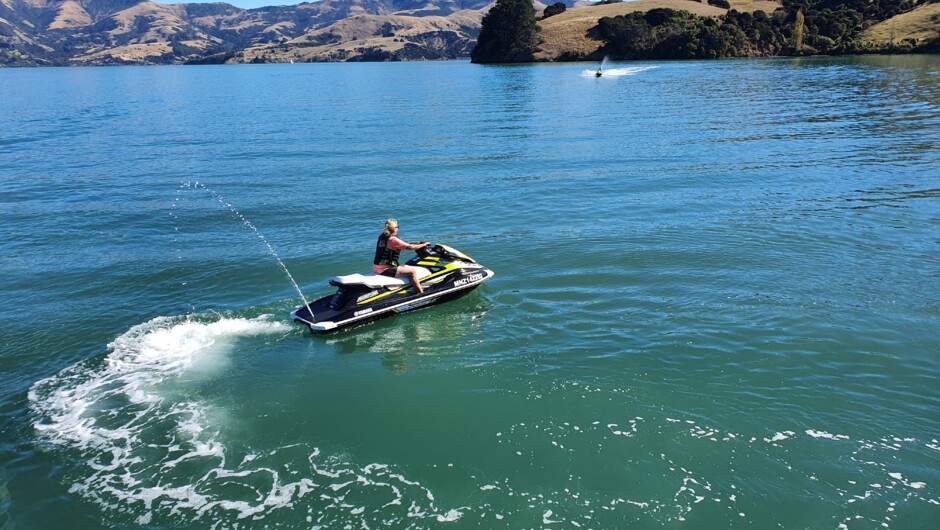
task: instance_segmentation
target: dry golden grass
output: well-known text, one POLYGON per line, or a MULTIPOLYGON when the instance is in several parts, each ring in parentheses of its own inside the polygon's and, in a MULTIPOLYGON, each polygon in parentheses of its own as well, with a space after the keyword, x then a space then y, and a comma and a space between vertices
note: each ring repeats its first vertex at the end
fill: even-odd
POLYGON ((48 26, 49 29, 60 29, 80 27, 91 24, 93 21, 91 17, 76 0, 68 0, 61 5, 55 18, 48 26))
MULTIPOLYGON (((131 32, 138 18, 144 17, 153 21, 151 27, 150 32, 158 33, 165 28, 182 27, 184 23, 181 18, 184 14, 184 8, 182 4, 169 5, 152 2, 143 2, 114 14, 112 18, 117 23, 117 27, 109 32, 116 35, 131 32)), ((155 37, 158 35, 150 35, 147 37, 155 37)))
POLYGON ((911 38, 922 41, 940 38, 940 3, 933 3, 920 6, 910 12, 901 14, 873 26, 864 31, 859 37, 861 41, 878 45, 895 44, 899 43, 906 39, 911 38))
POLYGON ((269 44, 251 47, 244 50, 244 57, 236 60, 240 62, 249 62, 258 57, 264 57, 266 61, 281 62, 296 62, 342 60, 359 54, 358 49, 368 49, 372 48, 393 52, 405 46, 407 38, 421 34, 440 31, 460 32, 462 27, 478 26, 482 18, 482 12, 466 10, 454 13, 446 17, 439 16, 419 17, 395 15, 359 15, 338 21, 326 27, 314 30, 287 42, 286 46, 269 44), (313 40, 327 34, 337 37, 341 42, 316 46, 307 45, 313 40), (390 23, 395 28, 393 36, 385 37, 377 35, 385 23, 390 23))
MULTIPOLYGON (((53 49, 41 43, 38 44, 28 35, 19 29, 14 25, 5 19, 0 18, 0 24, 6 25, 8 30, 11 32, 12 40, 13 44, 22 43, 37 45, 49 51, 53 49)), ((35 27, 27 21, 21 21, 31 27, 35 27)))
MULTIPOLYGON (((171 40, 187 29, 188 24, 183 20, 185 9, 181 4, 168 5, 151 2, 143 2, 127 9, 114 13, 112 18, 117 25, 108 32, 114 37, 132 34, 127 45, 112 47, 100 45, 89 48, 81 55, 71 61, 76 64, 99 64, 103 62, 119 61, 134 63, 141 63, 150 61, 152 57, 159 57, 172 52, 171 40), (152 21, 146 32, 138 33, 135 28, 136 22, 142 18, 152 21)), ((209 36, 195 27, 195 38, 181 42, 187 46, 198 49, 205 49, 214 44, 221 42, 218 38, 209 36)))
MULTIPOLYGON (((646 11, 656 8, 667 8, 687 11, 697 15, 717 17, 727 12, 727 10, 692 0, 637 0, 635 1, 570 9, 559 15, 554 16, 540 22, 542 43, 536 57, 540 60, 554 60, 566 52, 573 52, 579 55, 585 55, 595 52, 603 43, 587 36, 588 30, 596 25, 600 18, 622 15, 637 11, 646 11)), ((770 13, 783 6, 778 2, 767 0, 729 0, 732 8, 742 12, 750 12, 761 10, 770 13)))
POLYGON ((110 48, 96 52, 77 58, 76 62, 81 63, 88 63, 95 64, 110 57, 123 62, 144 62, 147 57, 154 57, 173 52, 169 42, 157 42, 159 43, 131 44, 110 48))

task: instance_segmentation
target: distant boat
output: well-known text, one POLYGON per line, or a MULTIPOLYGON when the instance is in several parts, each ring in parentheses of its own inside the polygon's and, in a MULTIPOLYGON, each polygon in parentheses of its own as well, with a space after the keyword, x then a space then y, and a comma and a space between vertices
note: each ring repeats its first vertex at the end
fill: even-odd
POLYGON ((292 59, 290 59, 290 63, 293 64, 294 64, 294 60, 292 59))

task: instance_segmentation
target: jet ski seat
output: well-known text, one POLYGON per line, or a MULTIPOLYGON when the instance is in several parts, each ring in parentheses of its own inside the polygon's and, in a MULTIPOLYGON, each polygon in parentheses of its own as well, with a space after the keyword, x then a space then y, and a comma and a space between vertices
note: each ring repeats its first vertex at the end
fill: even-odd
MULTIPOLYGON (((329 283, 335 286, 346 286, 363 285, 367 287, 375 289, 384 288, 391 289, 410 284, 411 282, 409 277, 394 277, 371 273, 367 274, 353 274, 341 276, 337 276, 331 279, 329 283)), ((416 270, 419 280, 429 275, 430 271, 423 267, 412 267, 416 270)))

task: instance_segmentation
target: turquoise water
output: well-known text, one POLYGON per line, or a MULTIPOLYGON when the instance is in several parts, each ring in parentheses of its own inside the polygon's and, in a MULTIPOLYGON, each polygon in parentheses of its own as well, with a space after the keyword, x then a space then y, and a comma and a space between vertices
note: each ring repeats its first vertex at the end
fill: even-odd
POLYGON ((0 70, 0 254, 3 387, 0 397, 0 528, 833 528, 935 528, 940 513, 940 58, 910 57, 609 64, 607 77, 594 78, 589 64, 486 67, 465 63, 355 64, 36 69, 0 70), (404 239, 449 243, 495 271, 496 277, 464 299, 339 334, 314 337, 287 318, 301 300, 265 240, 311 299, 330 294, 330 276, 368 270, 375 238, 387 217, 397 217, 404 239))

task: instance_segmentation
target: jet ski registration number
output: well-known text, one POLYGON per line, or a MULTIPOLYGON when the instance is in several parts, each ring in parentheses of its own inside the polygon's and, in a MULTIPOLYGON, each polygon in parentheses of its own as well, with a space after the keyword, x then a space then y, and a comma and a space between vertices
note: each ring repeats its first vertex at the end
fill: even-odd
POLYGON ((458 280, 454 281, 454 286, 457 287, 465 285, 469 283, 475 282, 479 281, 483 279, 483 274, 473 274, 458 280))

